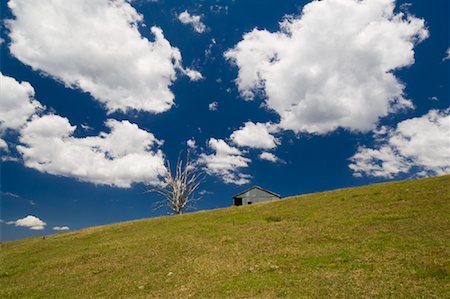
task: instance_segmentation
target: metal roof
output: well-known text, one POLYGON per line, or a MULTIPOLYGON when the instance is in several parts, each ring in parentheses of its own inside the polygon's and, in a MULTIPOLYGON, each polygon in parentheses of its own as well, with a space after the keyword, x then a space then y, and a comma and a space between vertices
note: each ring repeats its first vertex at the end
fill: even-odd
POLYGON ((239 197, 241 195, 253 189, 255 189, 255 188, 263 191, 273 195, 279 198, 281 198, 282 197, 278 194, 263 188, 259 186, 255 186, 257 185, 253 186, 233 196, 233 198, 239 197))

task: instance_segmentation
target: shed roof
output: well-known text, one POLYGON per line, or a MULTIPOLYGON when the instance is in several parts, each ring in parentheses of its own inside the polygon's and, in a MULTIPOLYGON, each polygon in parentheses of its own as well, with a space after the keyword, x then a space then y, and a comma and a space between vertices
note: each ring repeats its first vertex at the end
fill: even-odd
POLYGON ((255 188, 268 193, 273 195, 279 198, 281 198, 282 197, 278 194, 263 188, 255 185, 233 196, 233 198, 236 198, 245 193, 255 188))

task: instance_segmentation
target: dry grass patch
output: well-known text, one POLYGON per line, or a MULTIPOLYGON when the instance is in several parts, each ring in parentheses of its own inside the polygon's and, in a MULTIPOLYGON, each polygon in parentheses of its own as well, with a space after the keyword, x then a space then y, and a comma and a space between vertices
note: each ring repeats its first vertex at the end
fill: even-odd
POLYGON ((45 238, 34 238, 1 244, 0 298, 241 298, 382 297, 446 298, 450 292, 450 176, 432 178, 368 186, 293 197, 276 202, 208 211, 178 216, 136 221, 86 229, 77 232, 63 233, 45 238))

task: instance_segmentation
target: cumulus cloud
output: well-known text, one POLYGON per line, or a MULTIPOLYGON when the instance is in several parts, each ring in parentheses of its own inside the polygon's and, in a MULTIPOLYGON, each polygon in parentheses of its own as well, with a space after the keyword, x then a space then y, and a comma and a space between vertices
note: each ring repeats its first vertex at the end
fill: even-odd
POLYGON ((278 143, 278 140, 274 136, 269 133, 269 125, 262 123, 254 123, 249 121, 245 123, 245 125, 238 130, 233 132, 230 137, 233 142, 234 143, 239 146, 244 146, 253 148, 268 149, 272 149, 276 147, 278 143))
POLYGON ((181 55, 178 49, 171 46, 164 36, 160 28, 152 26, 151 30, 154 40, 150 41, 139 33, 138 26, 144 18, 125 0, 78 0, 74 1, 52 0, 31 1, 21 0, 11 0, 7 3, 15 18, 6 21, 10 34, 10 52, 23 63, 50 76, 72 88, 79 88, 89 93, 99 101, 105 104, 109 112, 117 111, 140 110, 158 113, 168 110, 173 104, 174 96, 169 87, 176 78, 176 70, 181 68, 181 55))
MULTIPOLYGON (((43 108, 39 102, 33 99, 34 93, 33 87, 27 82, 20 83, 13 78, 1 74, 2 94, 0 101, 0 135, 7 129, 18 130, 20 143, 16 148, 22 156, 25 166, 52 174, 78 178, 83 181, 121 187, 130 187, 131 183, 139 182, 147 184, 159 184, 161 175, 165 173, 163 153, 157 148, 161 143, 154 135, 141 129, 127 121, 108 120, 105 125, 110 129, 110 133, 103 132, 98 135, 84 138, 77 138, 73 135, 77 126, 71 126, 68 119, 55 115, 45 115, 40 117, 35 113, 43 108)), ((0 138, 0 149, 8 152, 8 144, 0 138)), ((85 131, 86 126, 82 125, 85 131)))
POLYGON ((390 178, 401 173, 408 173, 414 170, 418 176, 441 175, 450 173, 450 141, 449 137, 450 127, 450 120, 449 109, 444 111, 432 110, 423 116, 406 120, 399 123, 395 129, 389 129, 386 133, 386 137, 382 139, 378 138, 378 145, 374 148, 360 147, 355 155, 350 159, 352 163, 348 166, 354 171, 355 176, 368 175, 366 176, 385 177, 390 178))
POLYGON ((52 230, 59 231, 66 231, 70 230, 70 227, 66 226, 56 226, 52 228, 54 229, 52 230))
POLYGON ((259 156, 260 159, 268 161, 275 163, 279 161, 280 161, 280 159, 272 153, 268 152, 262 152, 259 156))
POLYGON ((15 226, 26 227, 30 228, 32 230, 43 230, 47 224, 40 219, 32 215, 29 215, 21 219, 19 219, 15 221, 10 221, 6 223, 9 224, 14 224, 15 226))
POLYGON ((209 146, 215 153, 208 155, 204 153, 200 155, 198 162, 205 165, 205 169, 208 174, 217 176, 222 179, 226 183, 230 183, 238 185, 246 184, 250 182, 250 175, 241 173, 240 169, 248 167, 251 160, 243 156, 243 153, 238 149, 227 144, 224 140, 220 139, 211 138, 208 143, 209 146))
POLYGON ((272 33, 266 30, 255 29, 244 35, 242 40, 232 49, 225 53, 225 57, 235 63, 240 70, 236 82, 239 90, 245 98, 251 99, 260 92, 265 98, 265 105, 280 115, 280 128, 297 132, 324 134, 340 127, 352 130, 367 131, 374 127, 379 118, 406 107, 412 107, 412 103, 404 97, 404 86, 396 77, 392 71, 414 64, 414 46, 429 36, 423 20, 404 13, 394 13, 395 0, 325 0, 312 2, 304 6, 302 14, 298 16, 288 16, 280 24, 280 31, 272 33))
POLYGON ((201 16, 196 15, 192 15, 186 10, 180 14, 179 13, 178 18, 180 22, 186 25, 191 25, 195 31, 199 33, 203 33, 206 29, 206 26, 202 23, 201 18, 201 16))
POLYGON ((42 108, 41 104, 34 99, 34 88, 27 82, 19 82, 14 78, 0 74, 1 89, 0 106, 0 134, 8 129, 12 129, 16 130, 22 127, 32 115, 42 108))
POLYGON ((9 150, 8 143, 7 145, 6 141, 0 138, 0 150, 2 150, 6 152, 10 151, 9 150))
MULTIPOLYGON (((17 130, 22 127, 33 114, 43 109, 42 105, 38 101, 34 99, 35 90, 28 82, 19 82, 14 78, 4 75, 0 72, 1 91, 0 104, 0 137, 4 135, 7 130, 17 130)), ((0 138, 0 151, 8 153, 9 149, 7 142, 4 139, 0 138)), ((8 159, 12 158, 3 156, 2 160, 8 159)))
POLYGON ((35 116, 20 132, 20 144, 16 147, 22 155, 25 166, 47 173, 69 177, 73 177, 83 181, 126 188, 133 183, 156 184, 160 183, 160 176, 165 174, 164 157, 161 150, 154 148, 162 143, 150 133, 141 129, 136 125, 126 121, 107 120, 106 125, 110 130, 110 134, 103 132, 96 136, 78 138, 73 135, 77 126, 72 126, 67 119, 56 115, 46 115, 41 117, 35 116))
POLYGON ((208 109, 211 111, 217 111, 218 109, 218 103, 219 102, 215 101, 213 102, 208 105, 208 109))

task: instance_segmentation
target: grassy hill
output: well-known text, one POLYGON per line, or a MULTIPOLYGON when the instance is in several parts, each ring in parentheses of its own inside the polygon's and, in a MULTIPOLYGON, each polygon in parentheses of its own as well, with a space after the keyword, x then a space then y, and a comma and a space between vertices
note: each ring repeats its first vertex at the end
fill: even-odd
POLYGON ((33 238, 1 244, 0 298, 189 298, 266 298, 337 297, 341 298, 382 297, 394 297, 450 298, 450 175, 433 178, 367 186, 288 198, 277 202, 207 211, 178 216, 136 221, 86 229, 42 238, 33 238))

